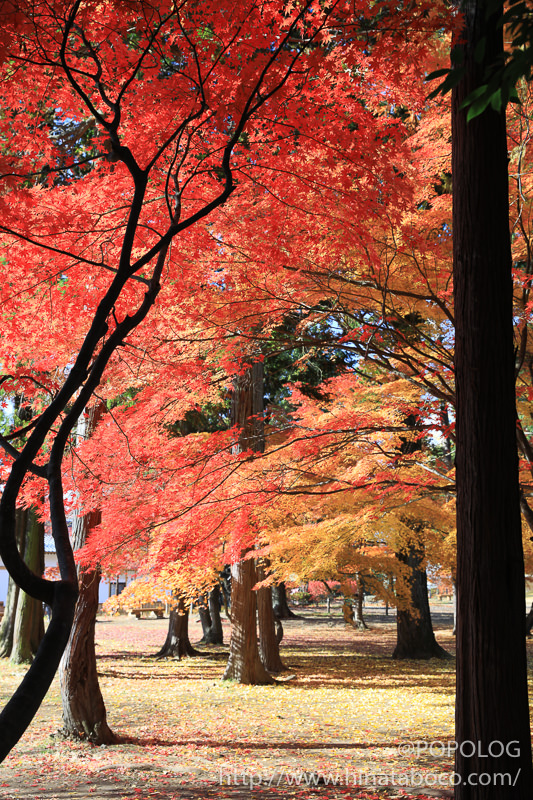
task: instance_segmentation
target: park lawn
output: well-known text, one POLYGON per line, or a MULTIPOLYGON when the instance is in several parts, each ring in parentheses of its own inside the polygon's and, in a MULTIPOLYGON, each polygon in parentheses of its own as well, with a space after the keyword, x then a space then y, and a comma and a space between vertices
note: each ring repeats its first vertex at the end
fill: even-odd
MULTIPOLYGON (((369 610, 370 631, 358 632, 344 625, 337 607, 329 618, 324 609, 303 609, 301 618, 284 622, 282 657, 288 668, 274 687, 248 687, 221 680, 228 647, 201 647, 201 656, 181 661, 150 659, 165 639, 167 620, 138 620, 128 617, 99 617, 96 636, 100 678, 111 727, 123 740, 113 747, 94 747, 81 742, 66 742, 54 735, 61 725, 61 707, 56 679, 35 722, 0 768, 0 798, 60 800, 98 797, 122 800, 133 798, 258 798, 331 798, 452 797, 450 785, 445 783, 453 771, 453 756, 447 754, 447 743, 453 740, 454 661, 392 661, 396 624, 379 609, 369 610), (435 743, 431 752, 412 752, 411 743, 435 743)), ((0 662, 0 691, 5 701, 24 670, 0 662)), ((438 642, 452 652, 453 640, 447 616, 438 615, 443 623, 436 625, 438 642)), ((193 644, 202 634, 194 614, 190 626, 193 644)), ((229 626, 225 622, 225 638, 229 640, 229 626)))

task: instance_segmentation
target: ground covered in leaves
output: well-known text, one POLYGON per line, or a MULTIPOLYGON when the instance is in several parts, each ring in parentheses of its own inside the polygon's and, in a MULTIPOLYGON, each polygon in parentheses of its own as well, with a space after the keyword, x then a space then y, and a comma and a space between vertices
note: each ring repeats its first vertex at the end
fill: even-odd
MULTIPOLYGON (((360 632, 344 625, 339 605, 328 615, 325 609, 303 608, 298 619, 286 621, 281 653, 288 670, 273 687, 246 687, 222 680, 228 647, 200 647, 201 656, 180 661, 150 659, 164 642, 167 620, 100 617, 97 626, 97 649, 101 684, 112 729, 122 738, 119 745, 97 748, 82 742, 66 742, 54 735, 61 725, 61 704, 56 680, 31 728, 0 768, 0 797, 4 800, 84 800, 88 798, 173 800, 179 798, 224 800, 282 798, 348 798, 453 797, 449 779, 453 771, 453 756, 446 751, 453 738, 454 661, 392 661, 396 622, 380 608, 370 606, 366 614, 372 630, 360 632)), ((449 605, 433 609, 438 641, 453 653, 449 605)), ((6 700, 24 672, 1 661, 0 670, 2 701, 6 700)), ((201 638, 201 628, 194 614, 190 624, 192 642, 201 638)), ((225 622, 225 638, 229 642, 229 626, 225 622)))

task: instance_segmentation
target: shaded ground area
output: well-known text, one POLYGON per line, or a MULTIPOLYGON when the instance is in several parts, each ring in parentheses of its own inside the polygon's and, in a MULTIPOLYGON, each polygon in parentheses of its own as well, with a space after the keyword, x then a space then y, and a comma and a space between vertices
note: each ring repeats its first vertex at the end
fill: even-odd
MULTIPOLYGON (((284 622, 283 658, 289 669, 274 687, 246 687, 222 680, 227 647, 203 647, 201 657, 178 661, 156 661, 148 657, 159 649, 166 635, 167 620, 137 620, 129 617, 101 618, 97 626, 97 648, 102 687, 112 728, 123 738, 120 744, 109 748, 62 741, 53 735, 60 726, 61 710, 57 682, 53 686, 34 725, 0 768, 0 797, 6 800, 86 800, 90 798, 174 800, 178 798, 232 800, 238 798, 336 798, 452 797, 449 782, 454 760, 447 756, 445 743, 429 752, 417 752, 417 742, 447 742, 453 739, 454 662, 394 662, 390 657, 395 641, 395 619, 376 607, 366 609, 371 631, 359 632, 344 625, 338 605, 329 617, 324 609, 302 609, 300 618, 284 622)), ((449 607, 434 608, 437 637, 442 646, 453 651, 449 607)), ((24 672, 0 661, 0 691, 4 701, 24 672)), ((193 619, 190 632, 193 642, 201 637, 201 627, 193 619)), ((226 641, 230 631, 225 623, 226 641)))

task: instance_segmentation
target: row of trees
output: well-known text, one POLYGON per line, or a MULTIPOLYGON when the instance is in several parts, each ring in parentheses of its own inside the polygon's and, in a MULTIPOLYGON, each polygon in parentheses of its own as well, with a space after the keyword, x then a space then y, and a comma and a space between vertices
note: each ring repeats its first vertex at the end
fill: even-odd
MULTIPOLYGON (((379 574, 398 575, 400 611, 408 611, 411 573, 429 562, 454 569, 453 495, 458 497, 458 740, 520 741, 523 769, 513 797, 530 797, 531 775, 523 621, 524 570, 519 507, 529 524, 533 452, 529 437, 530 356, 529 87, 524 80, 517 87, 522 103, 504 120, 508 76, 497 71, 502 60, 502 6, 467 0, 461 16, 436 3, 262 3, 130 2, 34 2, 2 6, 1 75, 2 256, 6 275, 2 288, 1 385, 8 415, 17 423, 3 432, 0 554, 17 586, 52 608, 52 620, 23 685, 1 715, 0 754, 5 757, 29 723, 56 671, 74 619, 78 580, 66 522, 65 499, 92 532, 77 558, 89 573, 81 597, 94 588, 99 569, 135 568, 180 598, 208 590, 223 563, 232 563, 234 633, 227 676, 269 681, 258 652, 242 651, 242 642, 255 642, 255 559, 269 560, 262 585, 297 574, 305 578, 361 575, 388 598, 379 574), (42 509, 50 519, 61 576, 52 582, 26 566, 17 545, 16 520, 22 506, 42 509), (446 96, 428 101, 424 77, 447 57, 451 35, 457 35, 464 61, 448 74, 447 85, 456 85, 450 134, 446 96), (77 419, 97 406, 102 417, 78 443, 77 419), (521 670, 503 707, 496 700, 510 665, 521 670), (512 242, 509 237, 509 195, 512 202, 512 242), (507 186, 508 154, 514 181, 507 186)), ((85 600, 79 604, 75 631, 90 639, 91 610, 82 621, 85 600)), ((457 765, 460 774, 487 770, 473 759, 457 765)), ((467 783, 455 789, 460 799, 481 796, 467 783)), ((483 788, 484 796, 498 797, 499 787, 483 788)), ((510 31, 524 31, 515 13, 510 31)))

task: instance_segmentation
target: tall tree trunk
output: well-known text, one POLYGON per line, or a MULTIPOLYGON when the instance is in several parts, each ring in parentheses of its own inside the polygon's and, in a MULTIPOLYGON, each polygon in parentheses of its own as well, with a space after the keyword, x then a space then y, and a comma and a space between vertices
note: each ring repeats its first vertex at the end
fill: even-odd
POLYGON ((428 598, 426 569, 422 566, 425 553, 420 543, 411 542, 407 547, 395 555, 399 561, 409 568, 409 577, 397 579, 397 584, 405 581, 410 607, 406 609, 397 608, 397 642, 392 658, 400 659, 407 658, 411 659, 448 658, 449 654, 436 642, 433 630, 428 598))
POLYGON ((504 5, 497 1, 490 6, 481 0, 464 0, 464 28, 457 45, 463 52, 464 74, 452 97, 452 138, 454 274, 456 340, 455 355, 456 389, 457 572, 458 607, 457 622, 456 771, 461 778, 455 790, 456 800, 531 800, 533 789, 524 625, 525 582, 520 519, 516 426, 511 259, 508 207, 508 171, 505 115, 489 108, 468 123, 461 104, 467 95, 487 81, 487 68, 503 56, 501 17, 504 5), (512 775, 513 785, 471 785, 470 775, 505 773, 512 775), (503 742, 503 753, 490 745, 494 742, 503 742))
MULTIPOLYGON (((98 607, 98 594, 100 574, 98 569, 78 571, 79 592, 71 634, 60 663, 59 675, 62 703, 62 735, 68 738, 85 739, 95 744, 110 744, 118 740, 108 726, 106 710, 98 679, 95 646, 95 626, 98 607)), ((101 521, 101 513, 97 510, 75 518, 73 526, 73 546, 76 551, 85 544, 88 534, 101 521)), ((78 439, 89 438, 105 410, 104 403, 99 403, 88 411, 87 417, 80 417, 78 425, 78 439)))
POLYGON ((168 630, 166 639, 160 651, 156 654, 156 658, 174 658, 181 660, 182 657, 200 655, 190 643, 188 631, 189 611, 189 605, 185 602, 184 598, 180 596, 177 600, 177 605, 170 610, 168 630))
POLYGON ((199 607, 199 612, 203 633, 202 642, 209 644, 223 644, 223 632, 220 611, 220 588, 216 585, 208 594, 206 599, 205 595, 201 600, 199 607))
POLYGON ((272 587, 273 606, 275 614, 278 619, 284 619, 297 618, 297 615, 288 607, 286 587, 284 582, 280 582, 280 583, 272 587))
MULTIPOLYGON (((22 591, 18 591, 16 611, 13 629, 13 638, 10 659, 14 664, 31 663, 44 635, 43 603, 22 591)), ((44 524, 39 521, 35 509, 30 509, 24 517, 26 524, 24 540, 24 560, 28 567, 37 575, 42 575, 44 571, 44 524)))
MULTIPOLYGON (((274 682, 261 662, 257 642, 257 628, 256 613, 257 603, 256 592, 252 590, 256 582, 255 564, 253 559, 245 558, 246 552, 243 552, 241 561, 231 566, 232 587, 231 592, 231 634, 229 659, 223 678, 236 680, 244 684, 268 684, 274 682)), ((250 449, 256 452, 264 452, 263 392, 263 363, 258 361, 253 363, 242 376, 235 379, 232 404, 232 423, 240 430, 238 443, 235 447, 236 452, 250 449)))
POLYGON ((274 682, 261 661, 257 641, 256 604, 256 593, 252 590, 257 581, 254 559, 243 559, 232 566, 232 594, 231 598, 232 618, 232 624, 229 659, 223 678, 235 680, 242 684, 265 685, 274 682))
MULTIPOLYGON (((277 673, 286 669, 282 662, 279 650, 279 642, 276 629, 276 625, 272 602, 272 594, 271 587, 267 586, 257 590, 257 601, 259 636, 259 653, 261 661, 267 671, 277 673)), ((256 566, 256 572, 258 581, 264 580, 266 576, 263 566, 256 566)))

